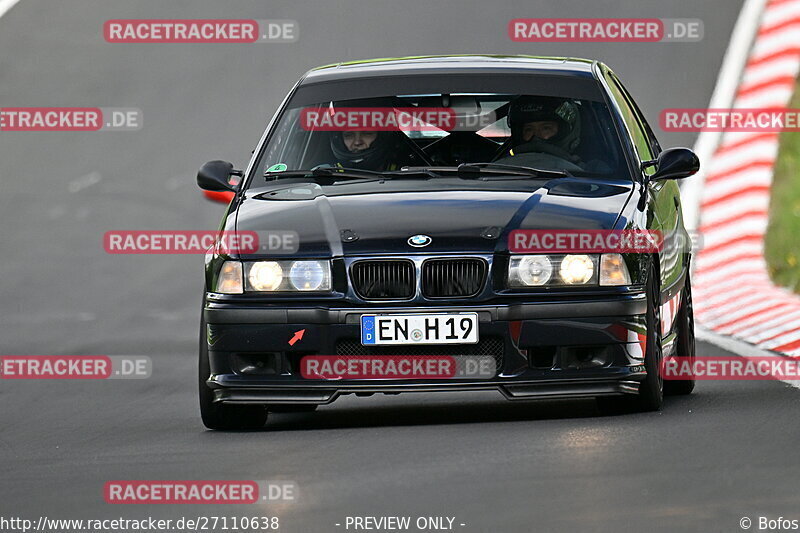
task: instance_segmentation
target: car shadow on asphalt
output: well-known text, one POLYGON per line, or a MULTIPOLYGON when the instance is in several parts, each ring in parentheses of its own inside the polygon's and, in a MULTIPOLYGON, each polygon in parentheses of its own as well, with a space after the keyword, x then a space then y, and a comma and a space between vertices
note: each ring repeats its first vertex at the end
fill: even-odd
MULTIPOLYGON (((329 404, 311 413, 271 413, 268 422, 261 431, 286 431, 330 429, 466 424, 590 418, 609 418, 599 411, 596 402, 592 399, 568 400, 494 401, 471 400, 466 402, 438 401, 422 404, 418 402, 388 405, 384 403, 370 406, 366 397, 363 406, 354 406, 351 401, 346 405, 329 404)), ((646 416, 658 413, 620 413, 620 416, 646 416)))

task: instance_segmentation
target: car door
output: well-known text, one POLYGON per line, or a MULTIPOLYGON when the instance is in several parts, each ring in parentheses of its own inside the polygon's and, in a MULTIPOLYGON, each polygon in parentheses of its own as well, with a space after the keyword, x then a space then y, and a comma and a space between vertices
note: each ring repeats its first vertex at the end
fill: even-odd
POLYGON ((654 161, 662 150, 647 122, 630 95, 616 76, 611 71, 607 71, 606 79, 610 90, 617 104, 631 139, 639 168, 637 178, 646 181, 646 211, 648 229, 661 231, 665 237, 672 237, 665 240, 664 248, 659 255, 662 291, 667 289, 680 280, 683 272, 684 265, 688 264, 685 249, 679 244, 686 241, 681 212, 679 188, 675 180, 667 180, 652 182, 647 179, 655 173, 655 166, 647 163, 654 161))

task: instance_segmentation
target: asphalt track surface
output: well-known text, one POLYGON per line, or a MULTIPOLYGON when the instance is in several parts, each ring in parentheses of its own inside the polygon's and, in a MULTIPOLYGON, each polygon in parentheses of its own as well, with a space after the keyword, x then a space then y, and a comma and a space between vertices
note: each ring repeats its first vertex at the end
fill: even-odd
MULTIPOLYGON (((223 207, 204 201, 194 183, 195 170, 206 160, 221 158, 244 165, 268 118, 297 77, 313 66, 339 60, 434 53, 490 52, 586 56, 605 60, 620 75, 655 125, 661 107, 705 107, 741 2, 732 0, 656 2, 605 0, 593 2, 337 1, 303 4, 296 2, 129 1, 125 2, 23 0, 0 20, 0 106, 138 107, 143 110, 144 126, 139 132, 65 133, 0 133, 0 354, 148 354, 155 363, 151 380, 90 382, 0 381, 0 516, 78 518, 279 515, 283 532, 343 531, 345 516, 454 516, 458 531, 738 531, 741 516, 800 517, 797 411, 800 391, 779 382, 701 382, 692 397, 671 398, 661 413, 600 417, 593 401, 510 403, 493 393, 343 398, 313 414, 273 415, 263 431, 231 433, 205 432, 198 417, 195 371, 202 268, 201 256, 119 256, 104 254, 101 235, 110 229, 210 229, 216 227, 223 207), (520 45, 507 39, 506 23, 514 17, 656 17, 704 19, 706 36, 702 43, 520 45), (269 18, 298 20, 301 38, 294 44, 203 45, 129 45, 104 43, 101 24, 111 18, 269 18), (289 479, 301 490, 296 504, 241 506, 112 506, 103 501, 103 484, 114 479, 289 479)), ((661 134, 662 145, 692 145, 693 134, 661 134)), ((723 355, 723 350, 701 342, 700 355, 723 355)))

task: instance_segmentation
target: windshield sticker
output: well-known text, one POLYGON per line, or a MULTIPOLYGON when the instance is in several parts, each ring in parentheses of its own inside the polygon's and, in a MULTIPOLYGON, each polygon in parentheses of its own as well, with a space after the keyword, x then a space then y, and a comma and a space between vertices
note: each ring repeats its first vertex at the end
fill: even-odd
POLYGON ((287 170, 287 165, 283 163, 280 163, 273 165, 266 170, 266 172, 283 172, 287 170))

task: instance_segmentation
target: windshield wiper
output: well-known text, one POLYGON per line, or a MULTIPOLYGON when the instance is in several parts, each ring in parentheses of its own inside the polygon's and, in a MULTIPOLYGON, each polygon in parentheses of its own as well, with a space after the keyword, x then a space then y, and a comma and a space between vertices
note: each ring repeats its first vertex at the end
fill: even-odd
POLYGON ((564 177, 570 177, 572 174, 565 170, 541 169, 531 167, 493 163, 472 163, 468 164, 462 164, 457 167, 459 177, 466 178, 483 178, 484 174, 489 173, 496 175, 508 175, 522 177, 535 177, 548 179, 564 177))
POLYGON ((380 172, 358 169, 342 167, 318 167, 313 169, 307 170, 268 171, 264 173, 265 180, 277 180, 282 178, 301 177, 319 177, 341 179, 369 179, 384 178, 383 174, 380 172))
POLYGON ((266 180, 278 180, 284 178, 304 177, 319 178, 329 178, 335 180, 362 180, 418 178, 442 178, 447 174, 457 174, 458 178, 487 180, 496 179, 528 179, 532 177, 548 179, 571 176, 568 172, 559 170, 546 170, 529 167, 499 164, 495 163, 477 163, 473 164, 462 164, 456 167, 452 166, 444 166, 440 167, 432 166, 404 167, 399 170, 381 172, 362 169, 343 167, 317 167, 313 169, 303 170, 268 171, 263 174, 266 180))
POLYGON ((551 179, 571 176, 570 172, 559 170, 547 170, 521 166, 507 165, 492 163, 477 163, 473 164, 461 164, 457 166, 433 166, 403 167, 400 171, 384 172, 384 176, 399 178, 415 176, 425 176, 433 178, 442 178, 449 174, 456 174, 459 178, 488 180, 497 179, 525 179, 536 178, 551 179))
POLYGON ((425 166, 411 167, 405 166, 399 170, 383 172, 382 175, 392 178, 405 178, 414 176, 419 177, 439 178, 444 177, 438 172, 443 171, 452 171, 450 167, 442 167, 444 168, 425 166))
MULTIPOLYGON (((386 171, 381 172, 361 169, 342 167, 318 167, 310 170, 293 170, 265 172, 264 177, 268 180, 277 180, 283 178, 302 177, 306 177, 342 179, 366 179, 370 180, 379 179, 383 179, 412 178, 410 177, 436 178, 443 177, 436 173, 434 168, 430 167, 404 167, 400 170, 386 171)), ((455 166, 451 171, 456 171, 455 166)))

